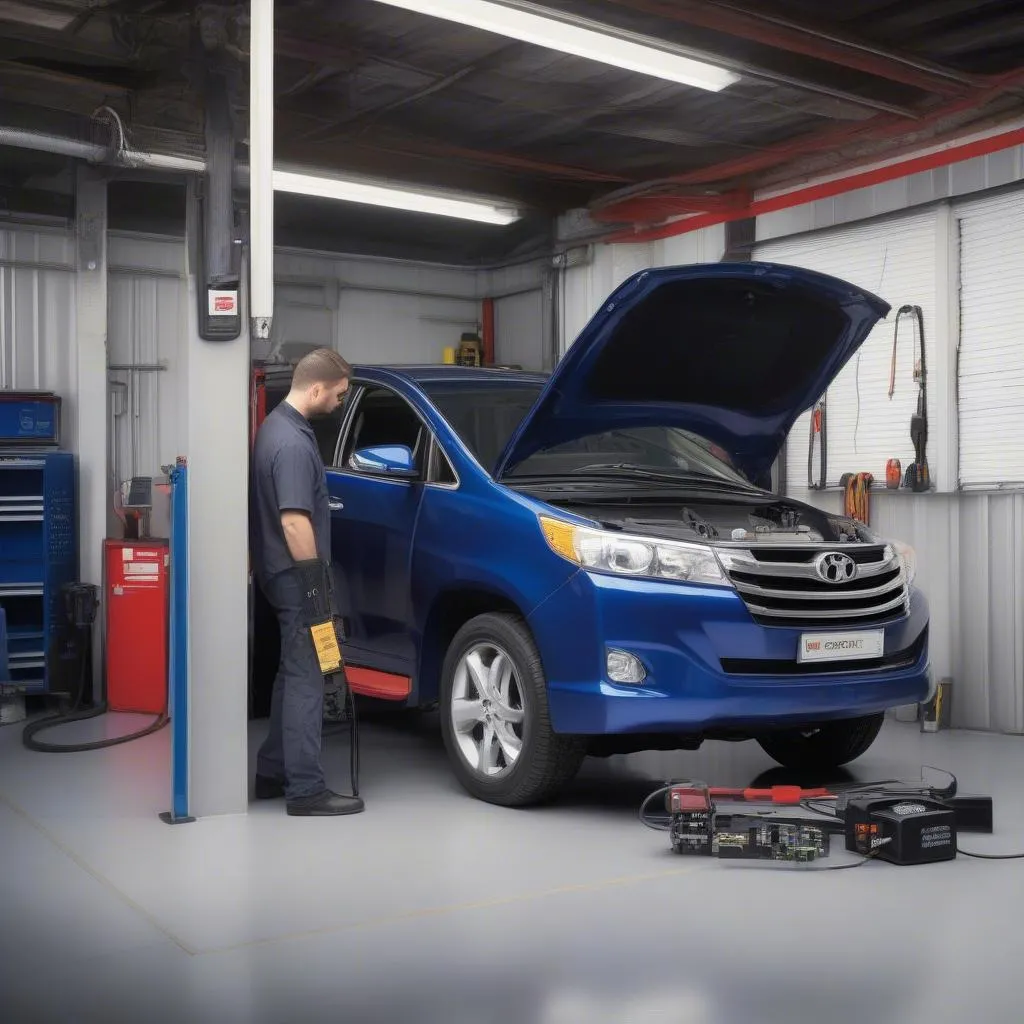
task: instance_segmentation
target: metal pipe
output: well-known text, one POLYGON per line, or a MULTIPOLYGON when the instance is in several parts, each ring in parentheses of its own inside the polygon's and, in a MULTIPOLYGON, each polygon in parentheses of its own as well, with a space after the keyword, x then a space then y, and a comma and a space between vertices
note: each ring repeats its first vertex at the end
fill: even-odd
POLYGON ((121 150, 75 139, 36 131, 0 125, 0 145, 66 156, 96 164, 110 163, 128 167, 184 173, 204 173, 206 166, 206 160, 199 158, 129 149, 121 150))
POLYGON ((274 303, 274 200, 273 177, 274 125, 274 0, 251 0, 249 137, 250 245, 250 290, 249 301, 252 339, 270 340, 274 303))

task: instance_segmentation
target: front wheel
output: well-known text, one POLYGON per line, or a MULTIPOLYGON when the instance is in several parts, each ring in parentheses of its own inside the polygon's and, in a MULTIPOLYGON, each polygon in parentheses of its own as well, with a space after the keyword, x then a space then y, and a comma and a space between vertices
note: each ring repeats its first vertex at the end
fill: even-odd
POLYGON ((528 628, 520 617, 504 613, 489 613, 474 618, 457 633, 448 650, 442 673, 440 710, 443 740, 457 777, 466 790, 478 799, 508 807, 538 803, 553 796, 576 775, 586 753, 580 739, 554 734, 550 723, 546 681, 541 660, 528 628))
POLYGON ((864 754, 874 742, 883 724, 884 714, 880 713, 853 719, 830 722, 813 727, 775 732, 758 737, 759 744, 766 753, 785 767, 798 771, 827 771, 849 763, 864 754))

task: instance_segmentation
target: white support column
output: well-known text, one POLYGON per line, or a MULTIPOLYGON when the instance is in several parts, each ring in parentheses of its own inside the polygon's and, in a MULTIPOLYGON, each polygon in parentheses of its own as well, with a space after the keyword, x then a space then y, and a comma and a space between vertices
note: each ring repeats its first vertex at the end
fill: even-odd
POLYGON ((197 277, 196 236, 198 205, 190 188, 188 218, 188 291, 189 329, 186 347, 189 565, 190 582, 189 631, 189 741, 190 813, 197 817, 245 812, 247 808, 248 740, 248 442, 250 361, 244 284, 240 292, 243 332, 235 341, 204 342, 198 335, 198 295, 205 283, 197 277))
MULTIPOLYGON (((108 303, 107 292, 107 180, 101 173, 83 164, 78 166, 76 186, 76 349, 77 361, 76 390, 72 415, 74 430, 73 441, 78 463, 79 569, 81 582, 97 585, 103 592, 103 543, 107 535, 107 508, 112 499, 108 477, 108 423, 107 348, 108 303)), ((104 612, 101 601, 100 620, 96 627, 93 666, 93 696, 96 701, 105 698, 104 675, 104 612)))
POLYGON ((273 174, 274 140, 274 0, 251 0, 249 139, 250 181, 251 284, 250 301, 252 337, 258 341, 268 341, 271 335, 274 304, 274 201, 273 174))

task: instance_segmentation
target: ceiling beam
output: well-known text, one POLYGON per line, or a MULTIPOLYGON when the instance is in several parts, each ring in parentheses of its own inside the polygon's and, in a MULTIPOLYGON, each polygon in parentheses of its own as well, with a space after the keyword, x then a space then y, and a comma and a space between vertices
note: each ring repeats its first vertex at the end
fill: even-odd
POLYGON ((780 17, 747 9, 726 0, 608 0, 634 11, 704 28, 791 53, 795 53, 944 96, 959 96, 976 83, 973 77, 910 55, 887 50, 831 31, 793 22, 780 17))
POLYGON ((312 141, 323 141, 349 134, 353 131, 363 132, 387 113, 413 104, 421 100, 444 91, 456 84, 482 71, 492 71, 511 55, 522 52, 522 44, 515 42, 503 46, 417 90, 368 110, 357 112, 314 131, 306 136, 312 141))

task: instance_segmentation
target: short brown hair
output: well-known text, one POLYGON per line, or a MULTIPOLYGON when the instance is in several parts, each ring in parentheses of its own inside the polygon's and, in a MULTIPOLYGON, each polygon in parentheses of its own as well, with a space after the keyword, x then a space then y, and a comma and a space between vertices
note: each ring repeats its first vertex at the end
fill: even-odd
POLYGON ((350 364, 336 351, 327 347, 314 350, 303 357, 297 364, 293 373, 292 386, 298 390, 305 390, 316 384, 334 383, 350 377, 352 372, 350 364))

